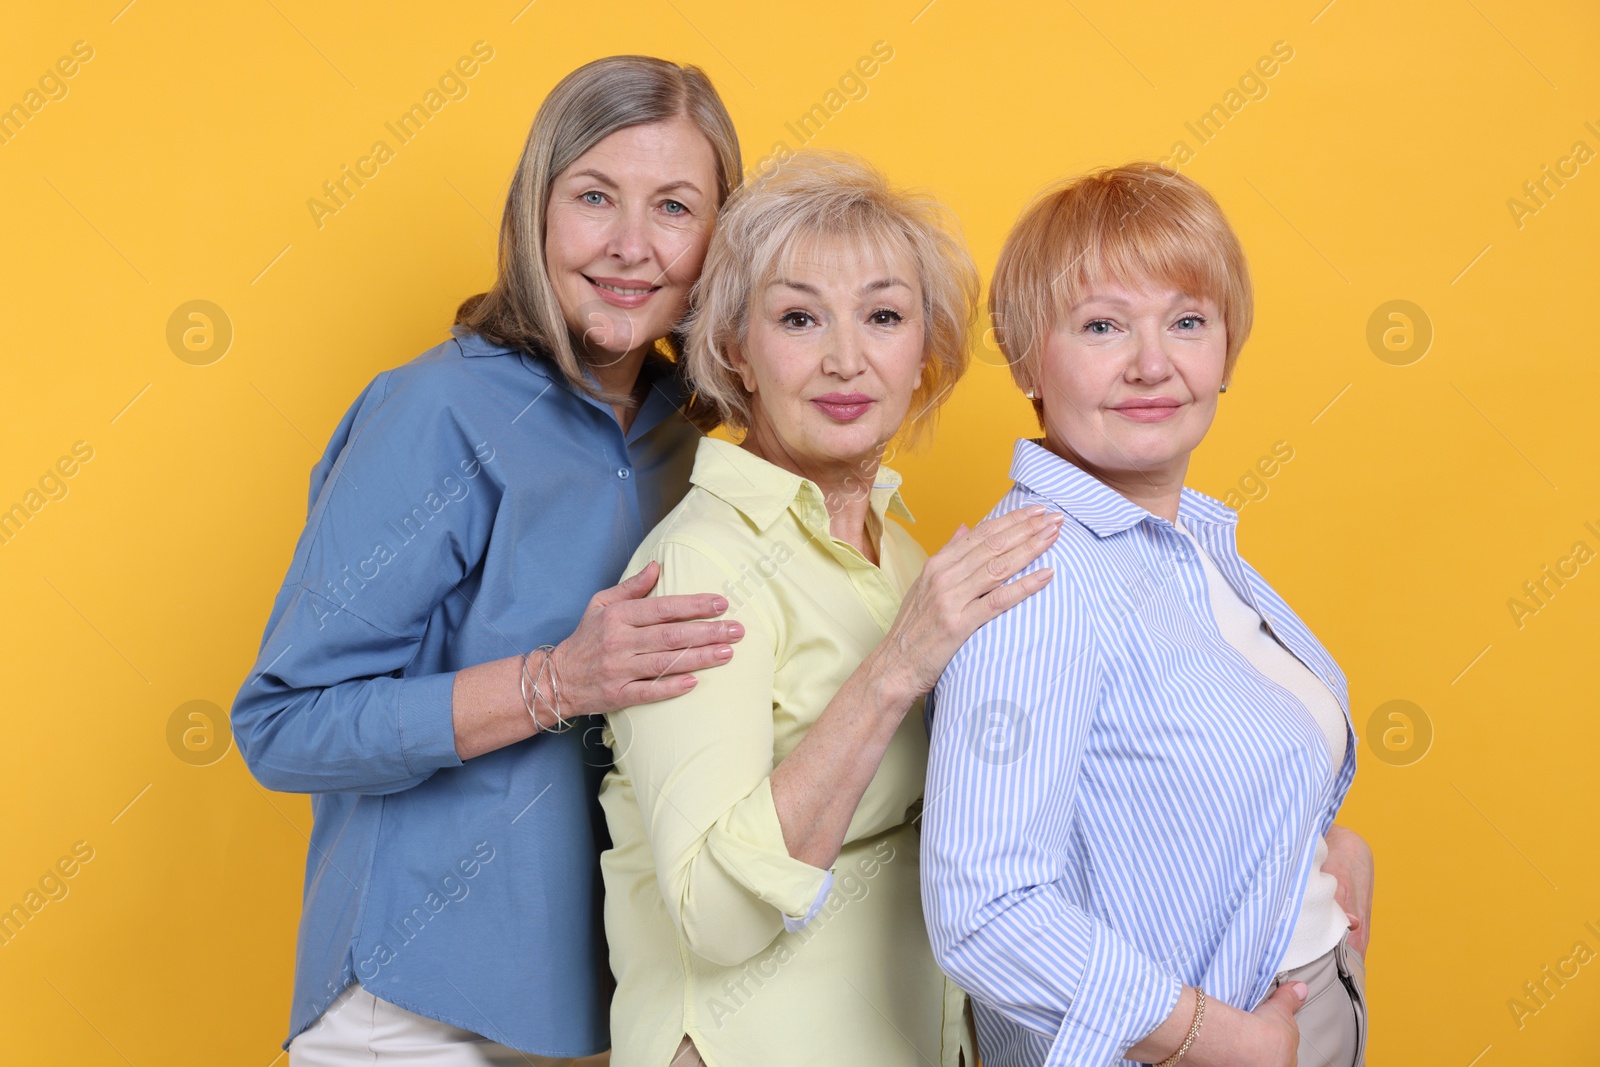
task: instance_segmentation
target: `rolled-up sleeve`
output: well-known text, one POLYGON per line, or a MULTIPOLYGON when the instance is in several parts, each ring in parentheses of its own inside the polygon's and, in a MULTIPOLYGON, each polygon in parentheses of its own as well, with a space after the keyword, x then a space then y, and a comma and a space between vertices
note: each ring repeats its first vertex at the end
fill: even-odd
POLYGON ((924 911, 935 956, 948 974, 972 995, 1018 1024, 1052 1039, 1048 1064, 1112 1064, 1174 1011, 1181 984, 1105 922, 1076 905, 1061 877, 1076 826, 1074 801, 1101 684, 1102 663, 1089 616, 1066 569, 1059 566, 1050 586, 980 629, 957 654, 935 688, 922 851, 924 911))
MULTIPOLYGON (((696 672, 697 686, 684 696, 627 709, 611 718, 617 762, 634 786, 665 906, 689 949, 712 963, 733 967, 756 955, 787 927, 793 928, 813 915, 826 890, 831 873, 793 858, 788 852, 770 788, 774 761, 773 693, 775 630, 757 608, 748 607, 728 613, 746 627, 729 663, 696 672)), ((653 596, 722 590, 732 576, 702 547, 667 540, 651 554, 663 568, 653 596)))
POLYGON ((277 594, 258 658, 236 697, 232 712, 233 732, 245 761, 260 783, 276 791, 389 793, 413 787, 444 767, 461 765, 455 748, 452 706, 453 672, 406 676, 432 617, 485 551, 500 491, 489 448, 478 441, 467 417, 417 368, 380 375, 350 407, 311 477, 311 509, 286 580, 277 594))

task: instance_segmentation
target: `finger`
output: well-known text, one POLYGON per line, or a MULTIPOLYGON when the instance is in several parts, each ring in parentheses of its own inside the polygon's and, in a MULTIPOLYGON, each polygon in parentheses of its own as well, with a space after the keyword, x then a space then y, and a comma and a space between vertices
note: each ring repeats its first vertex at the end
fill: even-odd
POLYGON ((997 518, 986 520, 978 525, 953 554, 955 563, 968 567, 967 573, 985 565, 987 560, 1001 555, 1018 545, 1025 544, 1041 533, 1060 529, 1064 514, 1037 506, 1015 510, 997 518))
POLYGON ((948 549, 962 539, 970 531, 965 523, 961 523, 956 529, 943 547, 938 551, 942 552, 948 549))
POLYGON ((634 668, 640 676, 637 680, 658 680, 675 675, 682 675, 720 665, 729 661, 735 653, 731 645, 718 643, 673 651, 665 651, 635 658, 634 668))
POLYGON ((1257 1010, 1263 1010, 1290 1020, 1304 1004, 1308 993, 1308 987, 1305 983, 1296 981, 1278 987, 1266 1001, 1257 1010))
POLYGON ((986 559, 981 552, 958 565, 962 570, 956 576, 956 587, 974 600, 992 592, 1036 560, 1055 543, 1060 533, 1060 526, 1047 526, 1034 532, 1027 538, 986 559))
POLYGON ((630 683, 621 690, 621 702, 619 710, 634 706, 667 700, 681 695, 693 689, 697 683, 697 679, 692 674, 674 674, 658 680, 641 680, 630 683))
POLYGON ((715 618, 728 610, 727 598, 714 594, 679 594, 619 603, 616 608, 624 622, 637 627, 651 627, 663 624, 698 619, 715 618))
POLYGON ((1012 608, 1045 587, 1053 579, 1054 569, 1045 566, 1005 584, 979 599, 982 610, 981 617, 975 620, 975 626, 1012 608))
POLYGON ((640 627, 633 636, 638 643, 637 653, 642 654, 692 648, 698 646, 728 643, 742 639, 745 633, 744 625, 733 618, 711 622, 680 622, 640 627))
POLYGON ((1010 533, 1036 523, 1047 518, 1059 521, 1064 515, 1043 505, 1035 504, 1014 509, 1001 515, 985 519, 973 529, 973 533, 985 538, 1010 533))
POLYGON ((651 560, 638 572, 617 585, 600 591, 591 599, 594 605, 604 607, 626 600, 644 598, 655 585, 660 573, 660 566, 655 560, 651 560))

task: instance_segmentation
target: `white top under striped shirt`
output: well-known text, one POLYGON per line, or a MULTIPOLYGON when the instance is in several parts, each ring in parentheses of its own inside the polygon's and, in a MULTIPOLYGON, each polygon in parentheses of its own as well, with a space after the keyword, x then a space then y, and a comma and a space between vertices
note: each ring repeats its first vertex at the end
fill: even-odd
MULTIPOLYGON (((1174 524, 1180 533, 1189 538, 1207 575, 1210 604, 1220 633, 1268 679, 1288 690, 1314 718, 1328 752, 1330 769, 1342 765, 1346 740, 1346 725, 1342 709, 1328 687, 1274 638, 1258 613, 1240 598, 1181 521, 1174 524)), ((1286 954, 1278 970, 1289 970, 1314 961, 1336 946, 1348 928, 1347 915, 1335 899, 1336 879, 1321 869, 1327 855, 1326 839, 1319 836, 1314 864, 1286 954)))
POLYGON ((1183 488, 1178 513, 1193 539, 1033 441, 1017 442, 1010 474, 1016 484, 990 514, 1040 502, 1069 516, 1058 539, 1033 567, 1051 566, 1056 576, 1045 588, 979 629, 950 662, 929 703, 931 739, 921 856, 923 907, 936 959, 972 995, 985 1067, 1111 1065, 1171 1014, 1184 983, 1245 1011, 1261 1003, 1285 959, 1322 840, 1354 777, 1356 752, 1343 673, 1310 631, 1263 578, 1237 555, 1236 513, 1206 495, 1183 488), (1289 689, 1273 682, 1222 635, 1212 613, 1206 567, 1198 543, 1229 586, 1338 701, 1346 733, 1337 767, 1314 714, 1289 689))

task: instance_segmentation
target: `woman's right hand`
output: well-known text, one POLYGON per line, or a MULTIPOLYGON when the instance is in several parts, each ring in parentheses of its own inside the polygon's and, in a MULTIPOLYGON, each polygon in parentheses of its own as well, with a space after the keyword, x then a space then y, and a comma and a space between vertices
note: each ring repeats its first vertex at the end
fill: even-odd
MULTIPOLYGON (((1299 1031, 1295 1015, 1305 1002, 1308 988, 1303 982, 1291 982, 1279 987, 1251 1013, 1209 997, 1196 1038, 1181 1061, 1187 1067, 1296 1067, 1299 1043, 1299 1031)), ((1197 993, 1187 985, 1181 990, 1176 1006, 1167 1019, 1135 1045, 1125 1050, 1125 1058, 1156 1064, 1173 1055, 1186 1038, 1195 1018, 1197 993)))
POLYGON ((1258 1038, 1260 1053, 1254 1058, 1238 1062, 1265 1067, 1296 1067, 1299 1042, 1299 1031, 1295 1015, 1305 1002, 1305 984, 1296 982, 1280 986, 1250 1014, 1260 1022, 1258 1038))
POLYGON ((697 683, 692 672, 727 662, 733 655, 732 643, 744 637, 744 626, 735 620, 710 621, 728 610, 728 600, 717 594, 697 594, 647 598, 660 573, 660 565, 653 560, 634 576, 593 596, 575 632, 557 646, 552 657, 559 690, 562 718, 616 711, 626 707, 665 700, 685 693, 697 683))
POLYGON ((903 600, 898 614, 876 654, 902 687, 901 695, 912 700, 930 691, 956 652, 980 626, 1044 587, 1053 578, 1053 570, 1044 567, 1013 583, 1009 580, 1043 553, 1057 539, 1065 514, 1034 504, 984 521, 974 528, 959 527, 948 543, 931 557, 903 600))

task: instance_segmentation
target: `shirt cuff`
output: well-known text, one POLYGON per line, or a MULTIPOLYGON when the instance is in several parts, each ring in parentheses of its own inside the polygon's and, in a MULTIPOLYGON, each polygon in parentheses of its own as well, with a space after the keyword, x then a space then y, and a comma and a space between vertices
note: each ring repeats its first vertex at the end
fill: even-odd
POLYGON ((1174 1011, 1183 985, 1104 923, 1096 922, 1089 954, 1068 1012, 1046 1062, 1047 1066, 1090 1063, 1111 1063, 1123 1058, 1124 1052, 1159 1026, 1174 1011))
POLYGON ((445 767, 461 766, 462 762, 456 749, 452 704, 454 672, 399 679, 398 726, 401 756, 408 773, 412 775, 428 774, 445 767))
POLYGON ((818 901, 825 898, 831 873, 789 855, 771 793, 770 778, 763 779, 754 791, 732 808, 707 837, 707 846, 719 866, 739 885, 786 916, 805 923, 814 912, 818 901))
POLYGON ((784 928, 789 933, 796 933, 803 929, 813 921, 823 907, 831 891, 834 880, 834 874, 832 870, 828 870, 825 874, 822 885, 815 899, 807 913, 802 918, 797 918, 784 914, 784 928))

